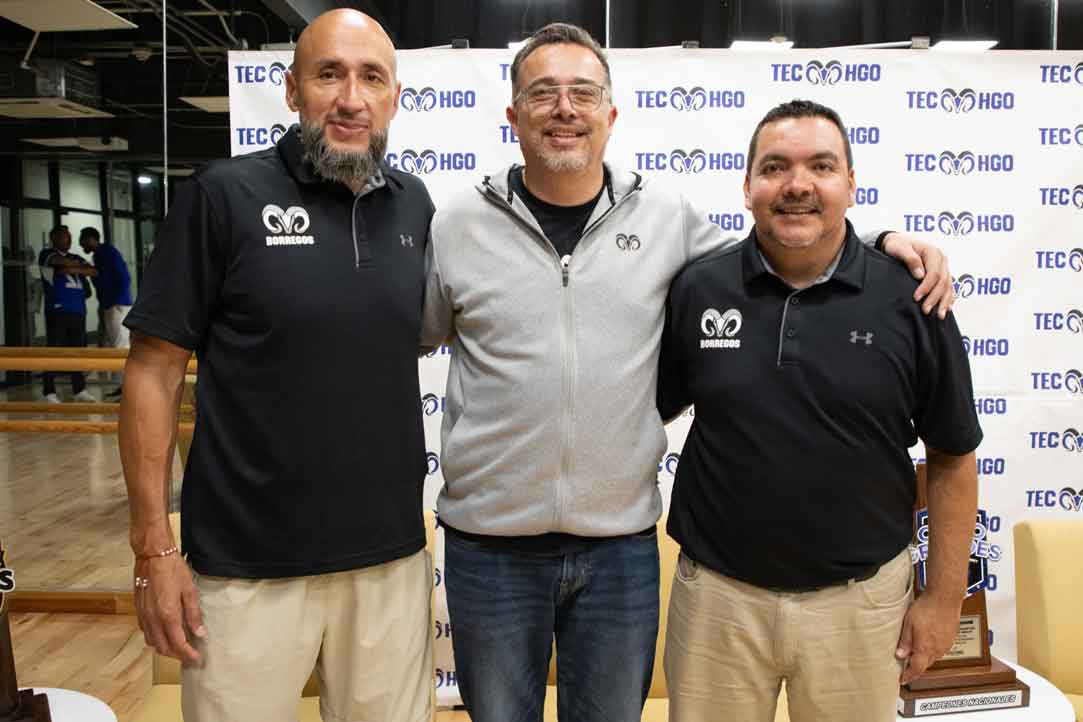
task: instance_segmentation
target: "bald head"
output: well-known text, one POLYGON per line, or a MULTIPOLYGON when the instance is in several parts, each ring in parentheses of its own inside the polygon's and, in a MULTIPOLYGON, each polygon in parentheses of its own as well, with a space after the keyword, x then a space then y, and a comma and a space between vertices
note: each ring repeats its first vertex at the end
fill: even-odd
POLYGON ((360 45, 374 54, 383 58, 392 76, 395 77, 396 67, 393 43, 381 25, 373 18, 357 10, 346 8, 340 8, 319 14, 302 32, 295 48, 292 68, 296 68, 323 55, 339 41, 343 40, 360 45))
POLYGON ((337 9, 322 14, 306 27, 299 39, 285 84, 287 105, 299 115, 302 142, 307 156, 324 177, 359 187, 379 166, 386 148, 390 121, 397 112, 400 87, 397 78, 394 46, 383 28, 371 17, 352 9, 337 9))

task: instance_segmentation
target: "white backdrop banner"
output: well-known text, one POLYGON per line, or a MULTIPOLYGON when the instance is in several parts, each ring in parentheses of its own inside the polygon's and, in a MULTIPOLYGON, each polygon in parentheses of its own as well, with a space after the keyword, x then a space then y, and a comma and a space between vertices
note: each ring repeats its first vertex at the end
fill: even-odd
MULTIPOLYGON (((1083 517, 1083 52, 994 52, 962 56, 923 51, 796 51, 766 54, 711 50, 653 49, 610 51, 615 101, 619 114, 607 153, 608 161, 681 190, 722 230, 743 238, 753 224, 741 192, 750 135, 759 119, 774 105, 795 98, 811 98, 837 109, 849 129, 859 189, 849 216, 859 231, 893 228, 927 237, 949 252, 959 300, 955 308, 973 369, 977 409, 986 437, 979 450, 980 502, 986 523, 976 525, 973 555, 986 561, 993 653, 1013 661, 1016 657, 1012 526, 1025 518, 1083 517)), ((423 178, 437 206, 490 172, 522 158, 504 112, 510 98, 510 50, 419 50, 399 52, 400 108, 391 128, 388 163, 423 178)), ((284 103, 284 77, 291 53, 230 52, 231 153, 236 155, 268 147, 297 119, 284 103)), ((439 433, 449 350, 443 347, 421 362, 422 404, 430 453, 425 503, 433 507, 440 486, 439 433)), ((436 681, 440 705, 458 702, 446 604, 438 592, 436 631, 436 681)), ((670 445, 657 470, 666 503, 684 439, 693 418, 691 412, 668 426, 670 445)), ((436 589, 442 593, 442 548, 436 555, 436 589)), ((915 461, 925 456, 920 446, 911 451, 915 461)))

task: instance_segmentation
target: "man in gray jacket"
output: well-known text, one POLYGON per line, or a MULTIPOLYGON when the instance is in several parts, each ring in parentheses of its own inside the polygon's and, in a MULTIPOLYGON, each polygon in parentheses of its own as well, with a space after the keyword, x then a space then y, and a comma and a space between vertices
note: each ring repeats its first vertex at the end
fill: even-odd
MULTIPOLYGON (((437 505, 446 532, 446 586, 460 690, 474 722, 540 720, 550 651, 555 637, 558 657, 558 706, 561 720, 620 722, 638 720, 650 684, 658 622, 658 563, 655 525, 663 509, 655 470, 668 442, 655 403, 658 352, 670 280, 690 261, 730 242, 680 195, 604 164, 604 152, 615 118, 608 62, 596 42, 579 27, 555 23, 538 31, 518 53, 511 67, 513 101, 506 114, 519 139, 525 163, 489 176, 435 213, 431 228, 422 344, 435 345, 454 335, 441 442, 445 483, 437 505)), ((950 284, 939 251, 924 248, 929 274, 919 293, 935 291, 925 304, 950 296, 950 284)), ((910 243, 893 235, 886 251, 921 264, 910 243)))

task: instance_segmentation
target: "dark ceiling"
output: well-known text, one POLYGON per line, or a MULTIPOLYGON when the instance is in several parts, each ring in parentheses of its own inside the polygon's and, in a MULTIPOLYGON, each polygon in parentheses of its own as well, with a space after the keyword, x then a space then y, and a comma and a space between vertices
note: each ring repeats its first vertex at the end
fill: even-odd
MULTIPOLYGON (((196 163, 229 155, 228 114, 201 111, 178 100, 182 96, 226 96, 226 51, 236 48, 259 49, 263 43, 288 43, 315 14, 332 7, 353 7, 367 11, 383 23, 400 49, 446 44, 454 38, 468 38, 472 47, 503 47, 549 21, 560 20, 581 24, 602 40, 606 36, 605 0, 239 0, 167 0, 170 164, 196 163)), ((796 41, 797 48, 905 40, 914 35, 941 37, 992 37, 1005 49, 1048 49, 1051 45, 1051 0, 611 0, 610 40, 613 47, 647 47, 696 40, 704 47, 726 47, 735 38, 758 39, 781 33, 796 41)), ((69 120, 47 119, 22 120, 0 117, 0 154, 160 160, 162 151, 162 0, 96 0, 101 5, 139 25, 136 30, 42 33, 31 56, 31 62, 52 59, 79 63, 96 76, 103 109, 115 118, 69 120), (92 153, 76 150, 56 150, 21 142, 20 137, 111 136, 128 139, 129 151, 92 153)), ((34 35, 30 30, 0 17, 0 64, 3 70, 16 70, 34 35)), ((1058 47, 1083 49, 1083 1, 1060 0, 1058 47)))

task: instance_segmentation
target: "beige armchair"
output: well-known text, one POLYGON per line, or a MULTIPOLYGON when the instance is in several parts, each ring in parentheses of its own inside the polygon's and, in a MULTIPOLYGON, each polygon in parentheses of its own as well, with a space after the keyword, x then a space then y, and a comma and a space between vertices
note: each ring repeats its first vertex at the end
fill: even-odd
POLYGON ((1080 604, 1083 599, 1083 575, 1079 569, 1079 554, 1083 547, 1083 519, 1031 519, 1017 524, 1014 528, 1016 611, 1018 658, 1019 663, 1048 679, 1067 696, 1075 709, 1076 719, 1083 721, 1083 620, 1079 615, 1080 604))

